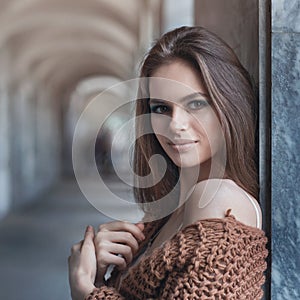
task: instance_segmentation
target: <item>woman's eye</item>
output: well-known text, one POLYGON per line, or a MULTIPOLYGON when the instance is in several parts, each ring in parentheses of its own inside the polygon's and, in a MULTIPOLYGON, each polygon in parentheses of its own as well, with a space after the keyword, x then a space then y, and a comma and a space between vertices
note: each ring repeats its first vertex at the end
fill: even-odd
POLYGON ((193 110, 200 109, 203 107, 207 105, 207 101, 203 100, 194 100, 188 103, 188 108, 193 110))
POLYGON ((150 109, 152 113, 163 114, 163 113, 167 113, 169 110, 168 106, 162 105, 153 105, 155 106, 151 106, 150 109))

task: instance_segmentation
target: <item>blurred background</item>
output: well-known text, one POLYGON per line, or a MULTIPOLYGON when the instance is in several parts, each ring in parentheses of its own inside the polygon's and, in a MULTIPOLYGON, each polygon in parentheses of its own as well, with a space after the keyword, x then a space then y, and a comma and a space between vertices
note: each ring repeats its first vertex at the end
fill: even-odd
MULTIPOLYGON (((299 118, 291 107, 298 107, 299 92, 300 44, 299 33, 300 29, 299 0, 134 0, 0 0, 0 299, 70 299, 67 270, 67 259, 72 245, 82 239, 85 227, 89 224, 96 226, 111 219, 98 212, 83 196, 75 179, 72 162, 72 143, 75 127, 80 116, 93 97, 115 84, 137 77, 141 60, 156 38, 168 30, 184 25, 201 25, 218 34, 233 48, 259 88, 260 103, 259 128, 261 203, 265 218, 264 228, 276 243, 273 258, 274 277, 271 282, 269 272, 267 276, 266 300, 272 289, 275 299, 298 299, 299 292, 298 288, 282 289, 282 279, 291 271, 293 275, 286 282, 287 286, 296 286, 296 266, 293 261, 282 264, 282 258, 298 250, 289 240, 299 238, 298 209, 288 221, 281 217, 299 200, 299 194, 293 192, 298 176, 291 182, 285 182, 285 172, 298 172, 295 168, 299 159, 296 154, 299 149, 296 143, 299 118), (283 188, 291 195, 289 204, 280 201, 283 188), (294 228, 287 239, 284 230, 287 226, 294 228), (290 159, 288 164, 281 158, 282 154, 290 159), (284 125, 289 121, 289 129, 284 125), (283 132, 285 139, 280 138, 283 132)), ((110 158, 110 143, 115 131, 130 115, 127 109, 116 112, 106 123, 96 142, 96 157, 102 175, 107 183, 120 193, 131 197, 130 189, 115 178, 110 158)), ((89 122, 100 122, 111 109, 111 103, 122 103, 122 95, 111 92, 99 103, 89 122)), ((81 131, 81 150, 84 157, 88 141, 86 132, 81 131)), ((87 160, 81 167, 88 181, 91 161, 87 160)), ((119 141, 120 162, 127 142, 126 138, 119 141)), ((98 196, 108 201, 104 192, 98 196)))

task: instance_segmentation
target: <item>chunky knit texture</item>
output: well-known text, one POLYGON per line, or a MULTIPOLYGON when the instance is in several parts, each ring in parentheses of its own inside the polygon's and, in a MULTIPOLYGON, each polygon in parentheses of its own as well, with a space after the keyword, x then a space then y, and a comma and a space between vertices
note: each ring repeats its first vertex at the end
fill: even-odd
POLYGON ((261 299, 263 294, 262 287, 265 280, 264 272, 267 266, 266 259, 268 252, 266 248, 267 238, 262 230, 244 224, 236 220, 228 211, 224 219, 211 219, 201 220, 187 226, 181 230, 171 239, 148 255, 143 257, 140 261, 129 270, 128 275, 123 279, 119 292, 113 287, 103 286, 94 290, 85 300, 112 299, 173 299, 221 299, 240 300, 244 299, 255 300, 261 299))

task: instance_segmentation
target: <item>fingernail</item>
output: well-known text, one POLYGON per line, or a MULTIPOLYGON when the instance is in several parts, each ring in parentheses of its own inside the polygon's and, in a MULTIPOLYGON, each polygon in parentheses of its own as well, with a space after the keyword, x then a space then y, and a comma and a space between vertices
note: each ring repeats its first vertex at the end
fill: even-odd
POLYGON ((88 225, 86 229, 86 233, 87 232, 92 230, 92 226, 90 225, 88 225))
POLYGON ((143 231, 145 227, 144 224, 145 223, 140 222, 142 223, 136 223, 136 224, 140 229, 141 230, 143 231), (140 227, 141 226, 142 226, 142 230, 140 227), (139 226, 139 225, 140 225, 140 226, 139 226))

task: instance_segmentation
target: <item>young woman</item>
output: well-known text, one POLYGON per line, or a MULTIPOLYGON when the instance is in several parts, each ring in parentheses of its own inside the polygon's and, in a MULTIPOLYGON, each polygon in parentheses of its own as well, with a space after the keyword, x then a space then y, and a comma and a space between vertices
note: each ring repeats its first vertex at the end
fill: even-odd
POLYGON ((141 77, 148 78, 147 84, 141 84, 136 107, 136 117, 143 116, 136 124, 137 141, 135 147, 134 165, 136 174, 143 177, 151 173, 153 182, 161 175, 159 161, 153 163, 150 170, 149 161, 154 154, 161 154, 168 164, 163 178, 156 184, 135 188, 135 197, 145 212, 145 220, 138 224, 116 221, 101 225, 96 233, 90 225, 86 231, 84 240, 73 246, 69 262, 69 276, 72 298, 79 299, 261 299, 267 255, 265 234, 261 229, 261 211, 257 201, 258 195, 257 173, 255 165, 255 97, 249 76, 230 47, 215 35, 201 27, 181 27, 165 34, 148 53, 142 66, 141 77), (103 278, 110 264, 116 266, 108 282, 103 278), (143 134, 147 126, 153 130, 153 134, 143 134))

